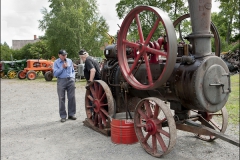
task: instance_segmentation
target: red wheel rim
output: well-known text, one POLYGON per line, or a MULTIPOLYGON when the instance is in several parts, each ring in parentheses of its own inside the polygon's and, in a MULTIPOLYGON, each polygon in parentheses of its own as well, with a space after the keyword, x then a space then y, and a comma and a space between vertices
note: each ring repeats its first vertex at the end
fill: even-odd
POLYGON ((170 152, 174 146, 176 142, 176 125, 170 110, 160 99, 151 97, 142 100, 138 103, 136 109, 135 108, 134 123, 135 131, 139 141, 142 146, 145 150, 147 152, 153 156, 155 157, 159 157, 170 152))
POLYGON ((121 69, 123 75, 130 85, 137 89, 146 90, 157 88, 167 81, 173 70, 176 62, 177 48, 177 40, 174 27, 171 21, 167 15, 161 10, 157 8, 148 6, 139 6, 135 8, 127 15, 122 24, 120 30, 118 34, 118 40, 117 44, 118 48, 118 53, 119 65, 121 69), (155 32, 159 27, 159 26, 163 27, 166 34, 166 40, 167 38, 166 47, 166 51, 161 50, 152 48, 148 45, 151 41, 152 37, 155 32), (162 71, 158 78, 153 79, 153 75, 152 75, 149 61, 147 57, 149 53, 158 56, 163 56, 166 60, 163 64, 164 66, 162 71), (152 26, 153 26, 146 38, 144 36, 141 23, 142 21, 140 17, 141 13, 142 14, 146 12, 150 12, 148 13, 153 14, 156 19, 152 26), (144 63, 146 67, 146 72, 148 84, 142 84, 134 75, 133 71, 138 64, 138 63, 141 58, 144 59, 144 63), (139 41, 137 42, 132 42, 127 39, 128 30, 135 20, 138 29, 139 41), (129 47, 135 50, 139 53, 135 59, 133 64, 129 67, 126 51, 129 47))
POLYGON ((30 80, 35 80, 37 75, 35 71, 28 71, 27 74, 27 78, 30 80))
POLYGON ((19 73, 19 77, 23 79, 27 76, 26 75, 23 71, 19 73))
POLYGON ((33 73, 29 73, 31 74, 28 74, 29 79, 35 79, 36 77, 37 76, 33 73))
POLYGON ((85 108, 87 117, 89 120, 90 124, 97 127, 101 129, 108 128, 110 127, 111 117, 113 117, 115 114, 115 109, 113 97, 110 89, 107 84, 103 81, 99 80, 97 80, 95 81, 89 85, 89 90, 86 91, 85 100, 85 108))

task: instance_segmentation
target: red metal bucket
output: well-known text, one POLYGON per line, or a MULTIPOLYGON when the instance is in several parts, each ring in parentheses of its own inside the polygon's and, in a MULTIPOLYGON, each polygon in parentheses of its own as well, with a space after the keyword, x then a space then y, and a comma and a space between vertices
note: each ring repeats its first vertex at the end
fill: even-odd
MULTIPOLYGON (((115 120, 114 117, 111 122, 111 141, 116 144, 132 144, 138 142, 138 141, 134 128, 134 123, 133 119, 126 119, 126 113, 124 112, 122 113, 118 113, 117 112, 115 120)), ((131 115, 133 115, 132 113, 131 115)))

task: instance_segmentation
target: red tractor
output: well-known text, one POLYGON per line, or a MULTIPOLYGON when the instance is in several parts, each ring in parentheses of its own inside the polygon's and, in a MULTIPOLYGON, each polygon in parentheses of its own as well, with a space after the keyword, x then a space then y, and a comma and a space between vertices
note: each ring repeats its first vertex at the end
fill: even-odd
POLYGON ((51 81, 53 77, 53 68, 52 70, 53 64, 54 62, 50 60, 36 59, 30 59, 28 60, 27 61, 27 67, 23 69, 25 70, 20 70, 18 73, 18 78, 21 79, 25 79, 26 77, 30 80, 35 80, 37 76, 37 72, 42 72, 44 76, 46 81, 51 81))

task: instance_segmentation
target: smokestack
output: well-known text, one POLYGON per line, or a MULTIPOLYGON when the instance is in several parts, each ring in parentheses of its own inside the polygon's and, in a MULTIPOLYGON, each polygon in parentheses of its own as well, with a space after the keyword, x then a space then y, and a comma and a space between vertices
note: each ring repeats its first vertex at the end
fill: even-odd
POLYGON ((188 0, 190 13, 192 28, 192 33, 189 35, 188 36, 193 46, 193 54, 198 57, 202 57, 203 56, 211 53, 211 37, 213 37, 213 36, 210 31, 211 17, 212 0, 188 0))
POLYGON ((34 40, 38 39, 37 38, 36 34, 35 36, 34 34, 34 40))

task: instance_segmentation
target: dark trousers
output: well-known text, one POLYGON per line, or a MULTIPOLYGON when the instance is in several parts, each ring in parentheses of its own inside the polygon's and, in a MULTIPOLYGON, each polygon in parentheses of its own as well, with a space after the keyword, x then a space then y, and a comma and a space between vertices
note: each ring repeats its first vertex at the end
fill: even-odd
POLYGON ((73 78, 58 78, 57 81, 57 91, 59 99, 59 113, 61 118, 65 118, 67 117, 67 113, 65 107, 65 92, 67 92, 68 104, 68 116, 74 116, 76 113, 76 107, 75 90, 75 79, 73 78))

